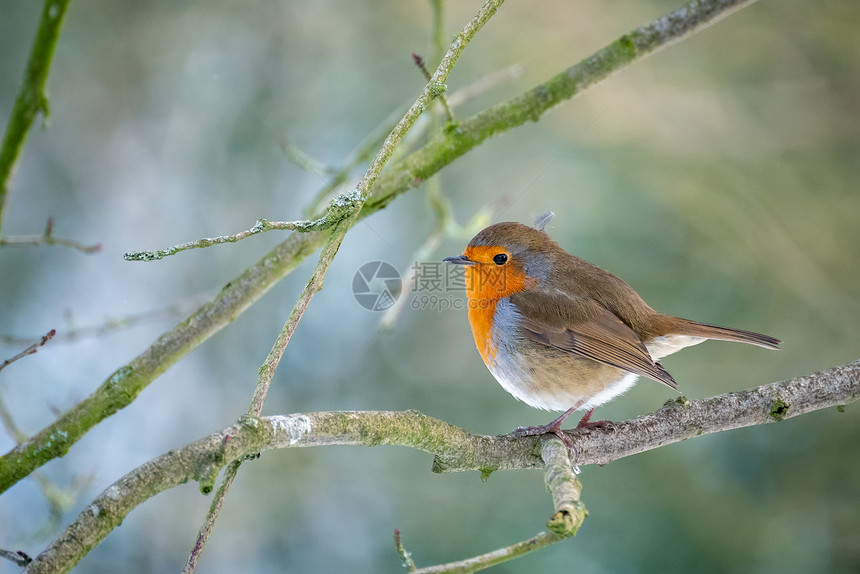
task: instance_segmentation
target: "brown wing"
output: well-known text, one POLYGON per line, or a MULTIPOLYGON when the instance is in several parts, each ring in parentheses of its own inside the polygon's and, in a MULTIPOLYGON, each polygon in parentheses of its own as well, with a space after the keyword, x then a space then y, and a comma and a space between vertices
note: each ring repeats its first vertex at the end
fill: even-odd
POLYGON ((523 315, 521 330, 528 339, 568 352, 650 378, 677 390, 677 385, 672 376, 658 363, 651 358, 645 346, 633 330, 612 313, 594 302, 583 299, 573 301, 566 297, 531 291, 526 299, 515 295, 511 298, 523 315), (547 316, 546 311, 556 311, 547 316))

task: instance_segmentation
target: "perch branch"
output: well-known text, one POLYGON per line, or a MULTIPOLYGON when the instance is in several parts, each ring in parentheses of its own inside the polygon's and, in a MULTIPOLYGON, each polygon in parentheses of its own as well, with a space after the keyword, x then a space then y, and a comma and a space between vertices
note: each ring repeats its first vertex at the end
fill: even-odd
MULTIPOLYGON (((131 403, 145 387, 187 353, 235 319, 308 256, 323 244, 329 235, 328 231, 312 231, 304 234, 293 234, 230 283, 211 301, 204 304, 184 321, 160 337, 140 355, 108 377, 92 394, 34 436, 0 458, 0 493, 43 464, 66 453, 70 447, 96 424, 131 403)), ((530 121, 537 121, 541 115, 565 99, 572 97, 630 63, 704 27, 730 12, 749 4, 753 1, 696 0, 628 34, 567 70, 521 95, 483 111, 457 124, 456 129, 443 131, 426 145, 380 175, 377 169, 372 178, 378 180, 357 218, 366 217, 382 209, 394 199, 487 139, 530 121)))
MULTIPOLYGON (((183 447, 168 452, 131 471, 100 494, 51 545, 35 558, 25 572, 66 572, 111 532, 135 506, 163 491, 195 479, 203 493, 210 493, 221 467, 268 449, 338 445, 380 446, 391 445, 407 446, 434 454, 433 472, 479 470, 484 477, 497 470, 547 467, 544 457, 555 470, 558 454, 542 437, 485 436, 472 434, 450 424, 415 411, 398 412, 324 412, 263 417, 243 417, 238 423, 183 447)), ((578 465, 602 464, 679 441, 711 433, 779 421, 824 408, 846 405, 860 399, 860 360, 818 373, 705 399, 690 401, 683 399, 671 401, 655 412, 602 429, 580 429, 568 431, 576 447, 578 465)), ((578 486, 567 473, 549 477, 556 509, 574 511, 573 531, 584 516, 584 509, 577 510, 578 486)), ((550 532, 520 544, 551 543, 568 535, 554 533, 550 532)))

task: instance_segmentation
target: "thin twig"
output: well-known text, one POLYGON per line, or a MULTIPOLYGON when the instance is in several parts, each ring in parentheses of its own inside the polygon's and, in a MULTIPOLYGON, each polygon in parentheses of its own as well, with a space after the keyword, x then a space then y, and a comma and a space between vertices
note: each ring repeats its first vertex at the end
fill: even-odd
POLYGON ((459 89, 448 96, 448 102, 451 107, 456 107, 482 94, 503 82, 518 78, 523 75, 526 67, 524 63, 517 63, 506 67, 497 71, 486 74, 465 87, 459 89))
POLYGON ((19 567, 25 567, 32 562, 32 558, 22 551, 11 551, 0 549, 0 558, 3 558, 12 562, 19 567))
POLYGON ((277 366, 299 323, 315 294, 322 289, 325 276, 339 248, 346 233, 346 224, 342 230, 336 228, 321 252, 317 265, 299 297, 259 372, 259 379, 247 414, 254 416, 259 416, 277 366))
POLYGON ((182 571, 182 574, 189 574, 194 572, 198 561, 208 539, 212 529, 219 515, 225 499, 231 485, 237 474, 242 461, 238 460, 233 462, 228 466, 220 485, 214 496, 205 520, 199 531, 196 539, 185 566, 182 571))
POLYGON ((503 563, 566 539, 568 537, 549 532, 541 532, 534 537, 491 552, 460 561, 421 568, 414 571, 415 574, 467 574, 481 570, 503 563))
MULTIPOLYGON (((422 73, 428 82, 431 80, 431 75, 428 70, 422 57, 419 55, 413 52, 412 57, 413 61, 422 73)), ((454 120, 446 98, 443 94, 439 94, 438 100, 442 106, 447 122, 453 122, 454 120)))
POLYGON ((317 176, 321 179, 324 179, 324 174, 332 175, 337 174, 339 170, 324 164, 307 153, 294 144, 284 135, 282 135, 279 142, 282 151, 294 164, 303 170, 317 176))
POLYGON ((202 248, 225 243, 234 243, 260 233, 277 230, 282 230, 303 232, 320 231, 328 230, 340 221, 338 217, 356 208, 354 203, 356 198, 355 193, 344 193, 332 200, 328 209, 322 217, 314 220, 279 221, 271 221, 264 219, 258 219, 254 226, 248 229, 232 235, 205 238, 173 246, 164 250, 128 252, 122 257, 127 261, 155 261, 191 249, 202 248))
POLYGON ((0 396, 0 419, 8 435, 15 441, 16 445, 26 440, 27 435, 19 429, 11 413, 6 406, 2 396, 0 396))
MULTIPOLYGON (((65 330, 58 331, 52 340, 53 345, 73 342, 84 339, 100 337, 117 330, 129 328, 145 324, 182 316, 201 304, 202 296, 197 296, 184 302, 157 309, 115 317, 106 317, 103 323, 87 325, 79 327, 74 325, 70 314, 67 314, 65 330)), ((9 345, 21 345, 33 340, 33 336, 22 336, 7 334, 0 334, 0 344, 9 345)))
POLYGON ((12 363, 25 357, 36 353, 43 346, 54 337, 56 333, 56 329, 52 329, 42 336, 40 340, 35 342, 19 353, 3 361, 0 365, 0 371, 1 371, 12 363))
POLYGON ((85 245, 76 241, 53 236, 53 219, 49 217, 44 232, 40 235, 28 235, 0 237, 0 246, 13 247, 36 246, 42 245, 70 247, 86 254, 90 254, 99 252, 103 249, 101 244, 85 245))
POLYGON ((69 0, 45 0, 35 38, 28 59, 22 83, 9 118, 0 148, 0 228, 1 230, 10 175, 26 140, 30 128, 37 115, 41 112, 46 119, 49 115, 48 100, 45 94, 45 86, 55 48, 69 0))
POLYGON ((395 548, 406 570, 411 573, 416 571, 416 566, 409 552, 405 548, 402 542, 401 532, 397 528, 394 531, 394 536, 395 548))
MULTIPOLYGON (((56 332, 53 328, 35 342, 19 353, 14 356, 4 360, 0 365, 0 372, 9 365, 25 357, 36 353, 43 346, 55 336, 56 332)), ((12 416, 1 397, 0 398, 0 420, 10 436, 19 444, 26 439, 26 435, 19 430, 12 416)))

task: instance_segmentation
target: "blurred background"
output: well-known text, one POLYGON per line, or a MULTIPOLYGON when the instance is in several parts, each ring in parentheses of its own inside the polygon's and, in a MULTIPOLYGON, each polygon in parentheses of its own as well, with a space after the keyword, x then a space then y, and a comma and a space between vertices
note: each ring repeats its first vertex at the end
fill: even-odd
MULTIPOLYGON (((426 0, 275 2, 72 2, 47 82, 52 112, 47 131, 34 125, 11 184, 3 235, 39 233, 52 216, 55 235, 104 246, 94 256, 55 246, 0 249, 0 359, 14 355, 53 327, 58 340, 0 373, 0 395, 25 434, 38 432, 284 238, 276 232, 151 263, 125 263, 123 253, 241 231, 259 218, 297 219, 328 178, 297 167, 282 150, 284 138, 326 166, 340 167, 363 138, 423 88, 409 53, 431 54, 431 10, 426 0)), ((658 311, 763 332, 785 340, 782 352, 712 341, 664 360, 686 397, 697 398, 748 388, 850 362, 860 357, 860 57, 860 3, 762 1, 618 74, 536 122, 488 142, 442 171, 439 184, 458 224, 483 214, 491 221, 531 221, 544 210, 557 212, 548 231, 563 247, 623 277, 658 311)), ((772 425, 704 437, 582 471, 583 499, 591 514, 576 538, 497 568, 491 572, 857 572, 860 563, 860 407, 851 404, 843 414, 831 409, 772 425)), ((419 566, 465 558, 522 540, 542 530, 553 509, 540 471, 499 472, 482 484, 477 472, 434 476, 429 455, 403 448, 336 448, 273 451, 242 467, 199 566, 199 572, 401 572, 391 533, 398 527, 419 566)), ((407 271, 436 225, 424 188, 411 191, 351 231, 280 364, 263 414, 327 410, 416 409, 480 434, 499 434, 555 416, 518 403, 492 379, 474 348, 464 311, 405 307, 390 330, 379 331, 381 313, 364 310, 351 294, 353 275, 363 263, 380 260, 407 271)), ((148 387, 132 405, 97 426, 68 452, 39 471, 63 493, 64 508, 50 507, 35 479, 25 479, 0 497, 0 547, 36 554, 104 488, 140 463, 232 423, 246 409, 262 362, 316 260, 314 255, 226 329, 211 338, 148 387)), ((534 86, 633 29, 675 8, 680 0, 507 2, 466 51, 447 83, 452 93, 518 63, 522 70, 453 109, 460 119, 534 86)), ((139 506, 77 569, 86 572, 175 572, 181 570, 211 499, 188 483, 139 506)), ((2 0, 0 24, 0 114, 5 127, 35 31, 41 3, 2 0)), ((616 421, 651 411, 676 395, 647 379, 595 415, 616 421)), ((481 5, 474 0, 446 6, 445 34, 454 34, 481 5)), ((460 253, 469 238, 447 235, 426 261, 460 253)), ((3 432, 0 451, 7 452, 15 441, 3 432)), ((0 561, 0 573, 18 571, 0 561)))

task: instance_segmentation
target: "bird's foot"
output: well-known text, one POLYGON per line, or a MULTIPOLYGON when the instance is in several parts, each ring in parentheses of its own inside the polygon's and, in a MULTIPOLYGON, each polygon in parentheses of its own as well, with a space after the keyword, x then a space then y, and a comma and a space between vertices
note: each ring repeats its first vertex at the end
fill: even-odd
POLYGON ((546 434, 553 434, 559 438, 571 454, 575 453, 575 448, 572 439, 561 430, 560 425, 555 425, 551 424, 523 427, 519 427, 513 430, 511 434, 518 438, 529 436, 538 436, 546 434))
POLYGON ((561 426, 564 421, 575 409, 571 408, 560 416, 548 424, 524 427, 519 427, 513 430, 511 434, 518 438, 529 436, 537 436, 545 434, 553 434, 558 437, 567 448, 571 455, 574 456, 576 452, 572 439, 562 431, 561 426))
POLYGON ((608 420, 590 421, 591 416, 594 410, 595 409, 591 409, 584 415, 576 427, 578 429, 587 428, 585 429, 602 428, 610 428, 614 426, 613 422, 608 420))

